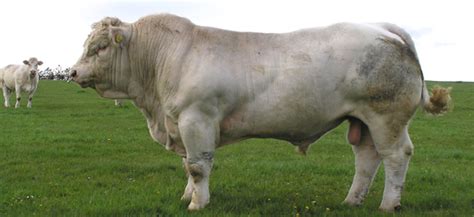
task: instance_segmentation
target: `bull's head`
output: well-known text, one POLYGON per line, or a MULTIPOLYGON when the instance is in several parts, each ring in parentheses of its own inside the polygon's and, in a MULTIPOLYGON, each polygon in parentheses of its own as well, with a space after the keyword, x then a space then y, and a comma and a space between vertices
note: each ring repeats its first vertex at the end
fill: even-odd
POLYGON ((84 44, 84 51, 78 62, 72 67, 70 75, 74 81, 78 83, 82 88, 89 87, 94 88, 98 93, 104 97, 115 98, 127 98, 126 93, 124 93, 125 83, 124 71, 128 71, 127 47, 131 36, 131 25, 123 22, 116 18, 108 17, 92 25, 92 30, 84 44))
POLYGON ((24 60, 23 62, 28 68, 28 70, 30 77, 31 78, 37 77, 35 76, 38 75, 38 66, 42 65, 43 63, 42 61, 38 61, 37 58, 33 57, 28 60, 24 60))

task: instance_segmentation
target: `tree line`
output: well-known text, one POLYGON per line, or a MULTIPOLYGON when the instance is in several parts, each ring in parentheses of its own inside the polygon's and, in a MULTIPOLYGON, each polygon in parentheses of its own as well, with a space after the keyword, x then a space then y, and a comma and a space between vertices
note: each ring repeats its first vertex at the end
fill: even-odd
POLYGON ((58 67, 52 68, 48 67, 45 69, 39 72, 39 78, 42 80, 66 80, 66 81, 70 80, 70 76, 69 75, 70 71, 70 67, 64 68, 60 65, 56 66, 58 67))

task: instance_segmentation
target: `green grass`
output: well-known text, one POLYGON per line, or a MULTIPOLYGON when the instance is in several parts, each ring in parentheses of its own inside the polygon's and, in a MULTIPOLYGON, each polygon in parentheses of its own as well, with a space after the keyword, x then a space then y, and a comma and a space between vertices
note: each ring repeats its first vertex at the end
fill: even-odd
MULTIPOLYGON (((41 81, 31 109, 25 109, 25 102, 20 109, 0 108, 0 216, 216 216, 394 216, 377 211, 383 192, 383 168, 378 174, 364 205, 354 208, 340 205, 350 187, 354 170, 352 149, 345 141, 346 123, 340 126, 312 146, 306 157, 296 154, 293 146, 281 141, 266 139, 248 140, 218 149, 211 179, 211 202, 204 210, 193 213, 186 211, 187 204, 180 201, 186 182, 180 158, 153 141, 149 135, 144 117, 129 101, 123 108, 116 108, 112 100, 101 99, 92 89, 80 89, 77 85, 58 81, 41 81)), ((450 114, 435 118, 419 112, 413 120, 410 131, 415 147, 415 154, 411 162, 402 199, 403 211, 396 216, 474 216, 474 141, 473 137, 474 121, 474 83, 438 83, 442 86, 452 86, 455 108, 450 114)))

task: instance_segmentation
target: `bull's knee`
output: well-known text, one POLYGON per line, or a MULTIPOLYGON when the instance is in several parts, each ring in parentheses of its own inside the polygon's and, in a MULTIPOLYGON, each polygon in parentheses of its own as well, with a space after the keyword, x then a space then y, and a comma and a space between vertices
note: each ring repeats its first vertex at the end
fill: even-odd
POLYGON ((186 162, 187 168, 187 170, 191 176, 192 176, 195 183, 200 182, 203 178, 208 177, 212 166, 213 156, 213 152, 204 152, 200 153, 198 158, 191 158, 186 162))
POLYGON ((204 166, 197 163, 191 163, 193 164, 188 164, 188 170, 190 175, 192 176, 194 183, 200 182, 203 178, 205 174, 205 172, 203 167, 204 166))

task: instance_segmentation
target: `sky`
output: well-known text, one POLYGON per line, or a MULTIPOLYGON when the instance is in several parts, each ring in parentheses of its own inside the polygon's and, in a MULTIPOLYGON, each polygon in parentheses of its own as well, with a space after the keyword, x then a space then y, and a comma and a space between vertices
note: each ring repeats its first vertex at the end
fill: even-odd
POLYGON ((0 1, 0 68, 10 64, 21 64, 23 60, 33 56, 37 57, 45 63, 42 68, 50 67, 54 68, 60 65, 64 68, 72 66, 82 54, 84 42, 91 30, 91 24, 107 16, 115 16, 126 22, 133 22, 148 14, 169 13, 188 18, 197 25, 208 26, 237 31, 266 32, 282 33, 310 27, 324 26, 339 22, 371 23, 378 22, 388 22, 396 24, 408 31, 414 41, 426 80, 445 81, 474 81, 474 71, 470 64, 474 57, 474 15, 470 1, 466 0, 434 1, 416 0, 312 0, 272 0, 268 1, 248 0, 222 0, 218 1, 204 0, 161 0, 155 1, 107 0, 56 1, 50 0, 34 1, 17 0, 13 1, 0 1))

